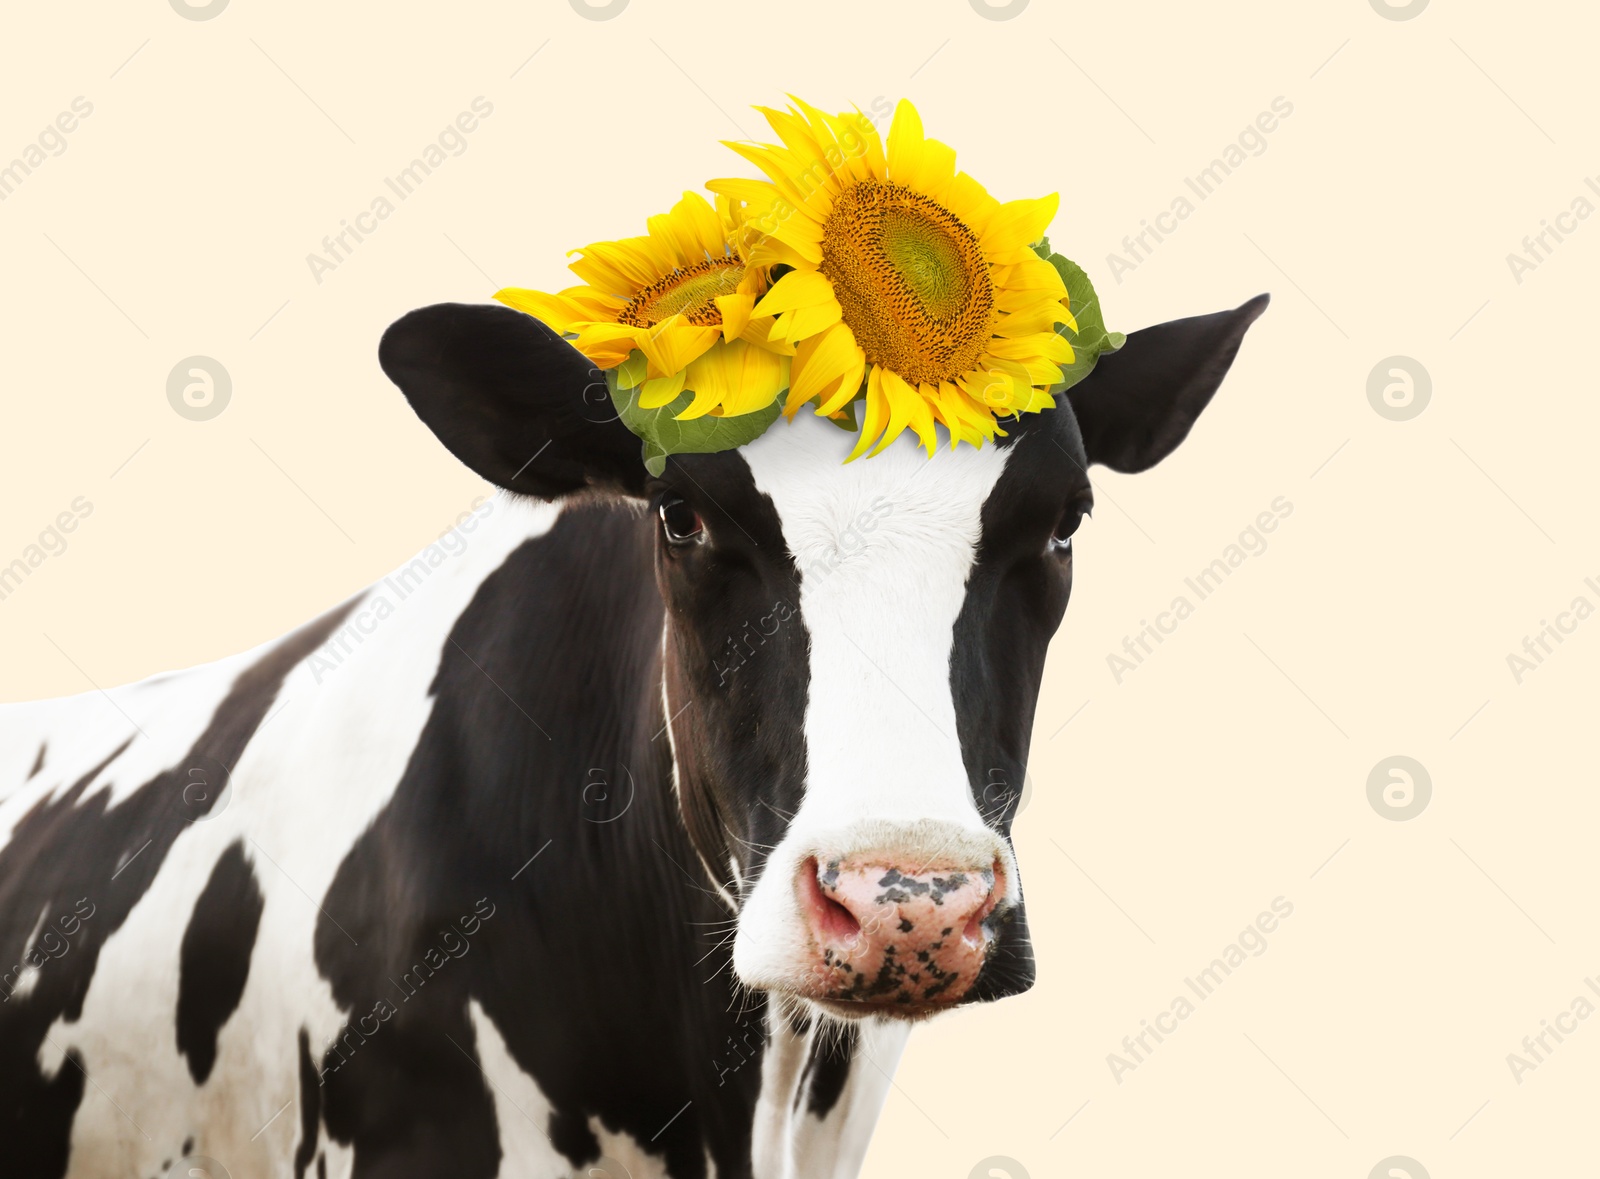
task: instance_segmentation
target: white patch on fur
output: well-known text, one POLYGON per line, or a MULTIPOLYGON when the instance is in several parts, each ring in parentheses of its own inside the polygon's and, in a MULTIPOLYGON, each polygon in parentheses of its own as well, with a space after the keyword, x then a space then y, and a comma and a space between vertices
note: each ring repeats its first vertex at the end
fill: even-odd
POLYGON ((200 735, 234 679, 280 641, 276 639, 249 651, 177 674, 69 697, 0 706, 0 847, 8 842, 17 821, 41 800, 57 798, 126 741, 132 742, 91 780, 81 798, 85 801, 110 788, 105 805, 114 806, 140 785, 176 763, 200 735), (37 776, 24 782, 41 743, 49 744, 46 765, 37 776))
MULTIPOLYGON (((192 1136, 194 1153, 225 1161, 235 1175, 288 1174, 300 1136, 298 1032, 308 1027, 315 1062, 345 1022, 371 1015, 377 994, 344 1011, 313 963, 313 936, 329 885, 343 858, 392 796, 435 702, 428 692, 451 630, 479 587, 526 540, 550 530, 560 509, 501 496, 480 512, 463 548, 435 564, 401 596, 389 578, 365 592, 352 619, 386 596, 393 611, 348 635, 349 618, 329 646, 294 669, 234 769, 226 807, 181 832, 150 887, 103 948, 78 1021, 55 1021, 38 1055, 47 1076, 66 1066, 64 1052, 77 1050, 91 1081, 72 1127, 71 1177, 155 1173, 192 1136), (174 1035, 180 944, 197 898, 220 855, 240 840, 265 901, 244 995, 219 1033, 216 1064, 205 1085, 195 1086, 174 1035)), ((194 670, 108 691, 144 732, 143 736, 99 693, 0 709, 0 781, 20 782, 47 739, 47 763, 40 775, 0 797, 0 847, 8 840, 19 817, 42 799, 57 796, 131 733, 136 739, 87 789, 80 807, 109 788, 112 805, 179 760, 203 730, 234 679, 276 643, 194 670)), ((330 1179, 350 1174, 351 1153, 322 1137, 330 1179)), ((44 971, 70 967, 76 945, 44 971)))
POLYGON ((769 1044, 762 1062, 762 1085, 755 1119, 752 1152, 754 1174, 760 1179, 857 1179, 900 1057, 910 1033, 909 1024, 868 1019, 855 1023, 859 1038, 845 1087, 825 1119, 809 1111, 809 1094, 798 1091, 803 1080, 809 1084, 804 1068, 818 1036, 840 1034, 839 1024, 814 1018, 806 1035, 795 1036, 779 1001, 768 1005, 769 1044))
POLYGON ((981 535, 981 510, 1005 467, 1007 452, 991 446, 938 453, 931 461, 908 433, 876 457, 842 465, 854 438, 809 413, 786 425, 780 423, 742 451, 758 488, 771 498, 801 574, 800 613, 811 640, 809 694, 804 722, 808 775, 802 804, 748 899, 735 943, 734 963, 741 979, 751 985, 781 988, 807 969, 811 950, 794 887, 798 867, 808 856, 833 857, 884 849, 907 872, 932 864, 984 868, 1001 858, 1014 900, 1017 878, 1009 851, 979 815, 962 758, 950 680, 953 633, 981 535))
POLYGON ((859 1038, 848 1081, 827 1120, 811 1116, 795 1129, 794 1153, 797 1160, 796 1179, 818 1176, 827 1179, 856 1179, 863 1163, 911 1030, 907 1023, 872 1019, 858 1022, 859 1038))
POLYGON ((14 976, 8 969, 0 983, 0 989, 7 990, 6 1001, 27 999, 37 983, 41 966, 30 961, 42 930, 51 916, 48 905, 41 909, 40 915, 24 944, 14 976))
POLYGON ((661 1158, 648 1152, 628 1134, 613 1133, 595 1116, 588 1117, 588 1126, 600 1143, 602 1160, 576 1172, 546 1136, 553 1108, 535 1080, 516 1062, 496 1025, 475 998, 469 1001, 469 1013, 477 1041, 477 1057, 493 1096, 503 1158, 497 1179, 564 1179, 575 1174, 586 1179, 670 1179, 661 1158))
POLYGON ((553 1107, 533 1078, 518 1066, 498 1028, 476 999, 469 1000, 469 1013, 476 1040, 476 1057, 492 1092, 502 1158, 498 1179, 544 1179, 571 1174, 571 1167, 551 1143, 547 1132, 553 1107))

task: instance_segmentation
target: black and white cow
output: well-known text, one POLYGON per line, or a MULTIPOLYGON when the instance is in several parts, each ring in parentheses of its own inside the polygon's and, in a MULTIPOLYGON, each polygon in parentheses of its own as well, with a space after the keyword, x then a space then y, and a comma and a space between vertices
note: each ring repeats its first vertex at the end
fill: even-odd
POLYGON ((231 659, 97 694, 0 708, 0 1176, 262 1176, 840 1179, 856 1175, 911 1023, 936 1011, 1024 991, 1035 977, 1011 836, 1046 650, 1070 595, 1073 531, 1091 505, 1090 464, 1137 472, 1161 460, 1186 436, 1267 300, 1136 332, 1056 409, 1011 423, 1000 445, 922 456, 908 434, 880 456, 843 465, 853 437, 806 413, 736 452, 675 458, 653 479, 585 360, 535 320, 500 306, 441 305, 405 316, 384 337, 379 360, 422 419, 465 464, 503 490, 413 563, 285 638, 231 659))

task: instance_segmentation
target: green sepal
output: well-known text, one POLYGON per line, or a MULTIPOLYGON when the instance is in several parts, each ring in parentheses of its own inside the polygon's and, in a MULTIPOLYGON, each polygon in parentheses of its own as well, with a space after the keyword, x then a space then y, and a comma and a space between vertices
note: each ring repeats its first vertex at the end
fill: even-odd
POLYGON ((1040 257, 1051 263, 1061 277, 1069 296, 1069 307, 1079 329, 1075 332, 1065 324, 1058 325, 1056 331, 1070 342, 1074 351, 1074 361, 1061 367, 1062 379, 1048 390, 1052 396, 1065 391, 1089 375, 1100 355, 1121 348, 1127 338, 1123 333, 1106 331, 1102 309, 1091 280, 1077 264, 1061 255, 1050 252, 1048 237, 1043 239, 1033 247, 1040 257))
MULTIPOLYGON (((824 416, 824 420, 848 433, 858 433, 860 428, 857 418, 856 409, 857 401, 865 395, 866 380, 863 378, 862 384, 856 395, 835 412, 835 416, 824 416)), ((823 395, 819 394, 805 403, 805 407, 815 412, 820 409, 823 401, 823 395)))
MULTIPOLYGON (((860 428, 856 414, 856 399, 847 402, 837 413, 841 416, 824 418, 831 423, 847 432, 858 433, 860 428)), ((820 395, 816 400, 820 403, 820 395)))
POLYGON ((642 440, 642 457, 648 473, 658 478, 664 471, 667 456, 680 453, 714 453, 734 449, 758 438, 778 417, 785 390, 766 408, 734 417, 707 416, 681 421, 675 417, 693 403, 693 390, 685 389, 672 402, 655 409, 641 409, 638 404, 643 385, 645 368, 642 355, 636 352, 619 367, 606 371, 607 386, 621 421, 642 440))

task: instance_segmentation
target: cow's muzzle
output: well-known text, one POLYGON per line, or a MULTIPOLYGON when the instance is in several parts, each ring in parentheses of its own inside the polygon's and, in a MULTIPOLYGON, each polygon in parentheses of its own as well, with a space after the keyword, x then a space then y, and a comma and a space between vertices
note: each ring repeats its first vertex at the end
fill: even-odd
POLYGON ((1006 891, 1005 871, 999 859, 983 865, 911 864, 884 852, 864 852, 840 858, 816 856, 801 861, 795 887, 814 958, 798 989, 800 994, 846 1017, 874 1014, 905 1017, 926 1016, 958 1004, 974 986, 996 940, 1006 891))

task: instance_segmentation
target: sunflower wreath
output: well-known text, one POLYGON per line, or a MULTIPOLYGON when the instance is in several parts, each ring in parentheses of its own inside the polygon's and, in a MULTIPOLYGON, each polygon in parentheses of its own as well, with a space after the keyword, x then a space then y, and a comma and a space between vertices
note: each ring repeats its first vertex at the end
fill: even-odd
POLYGON ((691 191, 667 213, 648 218, 645 235, 585 246, 569 267, 584 283, 552 294, 508 287, 494 297, 548 323, 602 371, 621 420, 642 439, 645 466, 659 475, 669 454, 714 452, 742 446, 804 407, 860 435, 846 461, 880 452, 909 428, 932 456, 942 427, 952 449, 963 441, 978 447, 1004 433, 1003 420, 1053 407, 1055 396, 1087 376, 1100 354, 1120 347, 1125 337, 1106 331, 1092 284, 1079 266, 1051 250, 1044 233, 1058 210, 1058 195, 1001 203, 955 164, 954 149, 927 136, 910 101, 898 103, 886 145, 860 110, 830 115, 795 98, 789 111, 760 108, 781 144, 727 143, 765 176, 708 181, 715 203, 691 191))

